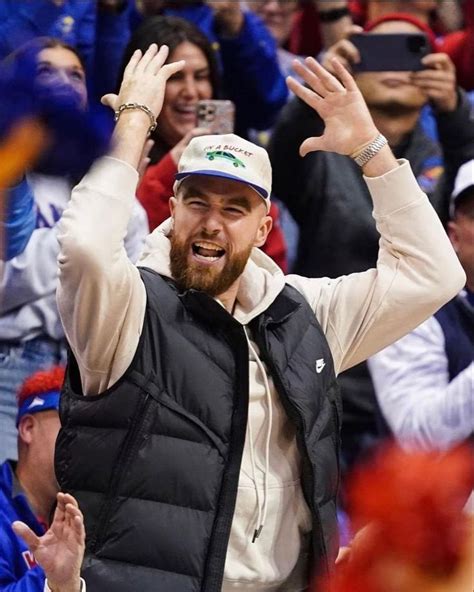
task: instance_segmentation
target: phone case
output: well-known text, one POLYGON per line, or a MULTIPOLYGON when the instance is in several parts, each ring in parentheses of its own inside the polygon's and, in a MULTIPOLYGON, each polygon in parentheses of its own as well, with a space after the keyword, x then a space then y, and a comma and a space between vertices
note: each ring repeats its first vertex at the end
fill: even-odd
POLYGON ((198 127, 207 128, 210 133, 221 134, 233 133, 234 129, 235 113, 235 106, 233 102, 229 100, 200 100, 197 105, 197 123, 198 127))
POLYGON ((392 33, 382 34, 362 33, 351 36, 350 40, 359 50, 361 58, 361 63, 352 65, 355 72, 372 71, 418 71, 424 69, 421 59, 430 52, 428 39, 424 33, 392 33))

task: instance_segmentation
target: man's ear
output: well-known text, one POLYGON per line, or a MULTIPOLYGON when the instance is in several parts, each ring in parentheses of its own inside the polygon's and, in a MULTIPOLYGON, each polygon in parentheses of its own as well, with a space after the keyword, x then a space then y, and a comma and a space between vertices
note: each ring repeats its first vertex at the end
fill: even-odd
POLYGON ((254 247, 260 247, 264 245, 273 225, 273 219, 269 215, 263 217, 260 224, 254 243, 254 247))
POLYGON ((459 238, 458 227, 455 221, 449 221, 447 227, 448 235, 455 251, 456 252, 458 252, 459 244, 459 238))
POLYGON ((171 196, 169 199, 169 205, 171 216, 173 217, 177 202, 177 198, 175 196, 171 196))
POLYGON ((33 436, 33 432, 35 428, 35 418, 31 415, 26 415, 21 418, 18 427, 18 433, 21 440, 26 444, 30 444, 32 440, 33 436))

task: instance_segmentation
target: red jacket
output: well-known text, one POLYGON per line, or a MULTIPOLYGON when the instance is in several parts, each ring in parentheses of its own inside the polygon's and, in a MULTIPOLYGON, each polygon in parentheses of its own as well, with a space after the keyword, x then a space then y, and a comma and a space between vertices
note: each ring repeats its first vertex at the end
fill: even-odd
MULTIPOLYGON (((137 196, 147 213, 150 230, 152 231, 170 216, 169 199, 173 194, 173 186, 177 169, 170 152, 157 163, 148 167, 138 187, 137 196)), ((279 224, 279 210, 273 202, 269 213, 273 220, 273 227, 262 250, 276 262, 285 274, 287 271, 287 257, 285 240, 279 224)))

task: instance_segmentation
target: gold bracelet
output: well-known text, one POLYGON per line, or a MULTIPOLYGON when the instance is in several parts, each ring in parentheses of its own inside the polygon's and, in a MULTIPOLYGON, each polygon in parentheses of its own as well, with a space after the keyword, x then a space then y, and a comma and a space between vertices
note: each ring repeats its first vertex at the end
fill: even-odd
POLYGON ((150 126, 148 130, 148 136, 156 129, 157 125, 156 117, 153 113, 150 108, 145 105, 137 103, 124 103, 115 111, 114 120, 116 122, 118 121, 123 111, 137 109, 142 111, 146 113, 150 120, 150 126))

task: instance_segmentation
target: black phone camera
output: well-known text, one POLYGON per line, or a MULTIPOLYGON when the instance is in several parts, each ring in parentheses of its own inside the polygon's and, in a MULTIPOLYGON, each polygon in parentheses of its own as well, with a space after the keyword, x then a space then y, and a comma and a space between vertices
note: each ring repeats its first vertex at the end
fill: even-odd
POLYGON ((407 45, 408 49, 411 53, 418 54, 426 54, 427 52, 428 42, 426 36, 423 34, 417 34, 412 36, 407 37, 407 45))

